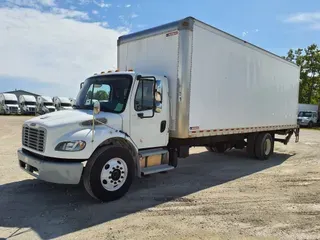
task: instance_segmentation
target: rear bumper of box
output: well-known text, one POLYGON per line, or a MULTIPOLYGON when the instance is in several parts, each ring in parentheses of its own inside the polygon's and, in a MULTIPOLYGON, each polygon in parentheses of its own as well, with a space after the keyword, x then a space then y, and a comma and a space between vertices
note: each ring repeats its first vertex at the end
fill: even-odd
POLYGON ((24 171, 38 179, 49 182, 61 184, 78 184, 81 178, 84 166, 83 162, 53 162, 45 161, 41 160, 22 151, 22 149, 17 150, 18 155, 19 165, 24 171))

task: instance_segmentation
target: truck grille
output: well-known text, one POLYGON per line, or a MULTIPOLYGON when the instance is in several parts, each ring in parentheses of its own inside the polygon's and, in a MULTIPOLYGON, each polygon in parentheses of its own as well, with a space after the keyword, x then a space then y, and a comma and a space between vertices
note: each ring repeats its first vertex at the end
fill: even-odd
POLYGON ((44 152, 45 148, 46 132, 44 128, 32 128, 27 126, 23 126, 22 141, 22 145, 40 152, 44 152))
POLYGON ((11 113, 18 113, 18 108, 16 107, 9 107, 10 114, 11 113))

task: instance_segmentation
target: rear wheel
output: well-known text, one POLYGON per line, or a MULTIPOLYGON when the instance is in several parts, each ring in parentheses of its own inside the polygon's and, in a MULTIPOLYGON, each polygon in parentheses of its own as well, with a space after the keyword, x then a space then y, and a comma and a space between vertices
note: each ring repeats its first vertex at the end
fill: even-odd
POLYGON ((105 202, 112 201, 120 198, 125 195, 128 191, 133 181, 134 175, 134 161, 128 149, 118 146, 110 145, 97 150, 90 159, 87 164, 84 171, 83 180, 86 191, 94 198, 105 202))
POLYGON ((266 160, 273 154, 274 148, 274 140, 271 134, 269 133, 260 133, 257 137, 255 143, 255 152, 256 158, 258 158, 260 160, 266 160))

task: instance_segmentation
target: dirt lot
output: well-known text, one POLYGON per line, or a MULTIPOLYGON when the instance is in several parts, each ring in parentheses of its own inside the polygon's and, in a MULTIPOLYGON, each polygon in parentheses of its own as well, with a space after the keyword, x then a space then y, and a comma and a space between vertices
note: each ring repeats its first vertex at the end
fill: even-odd
POLYGON ((16 149, 20 146, 21 126, 26 117, 8 117, 0 116, 0 239, 151 239, 320 239, 320 131, 302 130, 299 143, 290 142, 288 146, 276 143, 276 154, 268 161, 263 162, 246 158, 244 151, 232 151, 222 155, 206 152, 204 148, 192 148, 190 158, 181 160, 177 169, 166 174, 160 174, 136 180, 129 193, 118 201, 102 204, 91 199, 86 193, 82 186, 62 186, 35 180, 17 167, 16 149))

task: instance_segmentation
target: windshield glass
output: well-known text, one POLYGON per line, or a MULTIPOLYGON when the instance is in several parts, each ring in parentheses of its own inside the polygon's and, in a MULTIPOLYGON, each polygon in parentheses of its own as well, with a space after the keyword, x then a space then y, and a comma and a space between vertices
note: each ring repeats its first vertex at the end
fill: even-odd
POLYGON ((13 100, 5 100, 5 104, 18 104, 18 102, 13 100))
POLYGON ((36 102, 31 102, 27 101, 26 100, 25 105, 36 105, 36 102))
POLYGON ((126 105, 132 82, 132 75, 108 75, 106 76, 98 76, 92 77, 86 80, 76 99, 76 103, 74 107, 78 109, 92 109, 94 101, 99 101, 101 111, 107 112, 120 113, 124 111, 126 105))
POLYGON ((64 107, 71 107, 71 103, 61 103, 61 106, 64 107))
POLYGON ((53 106, 53 103, 49 102, 45 102, 44 105, 45 106, 53 106))
POLYGON ((310 112, 300 112, 298 116, 301 117, 312 117, 312 113, 310 112))

